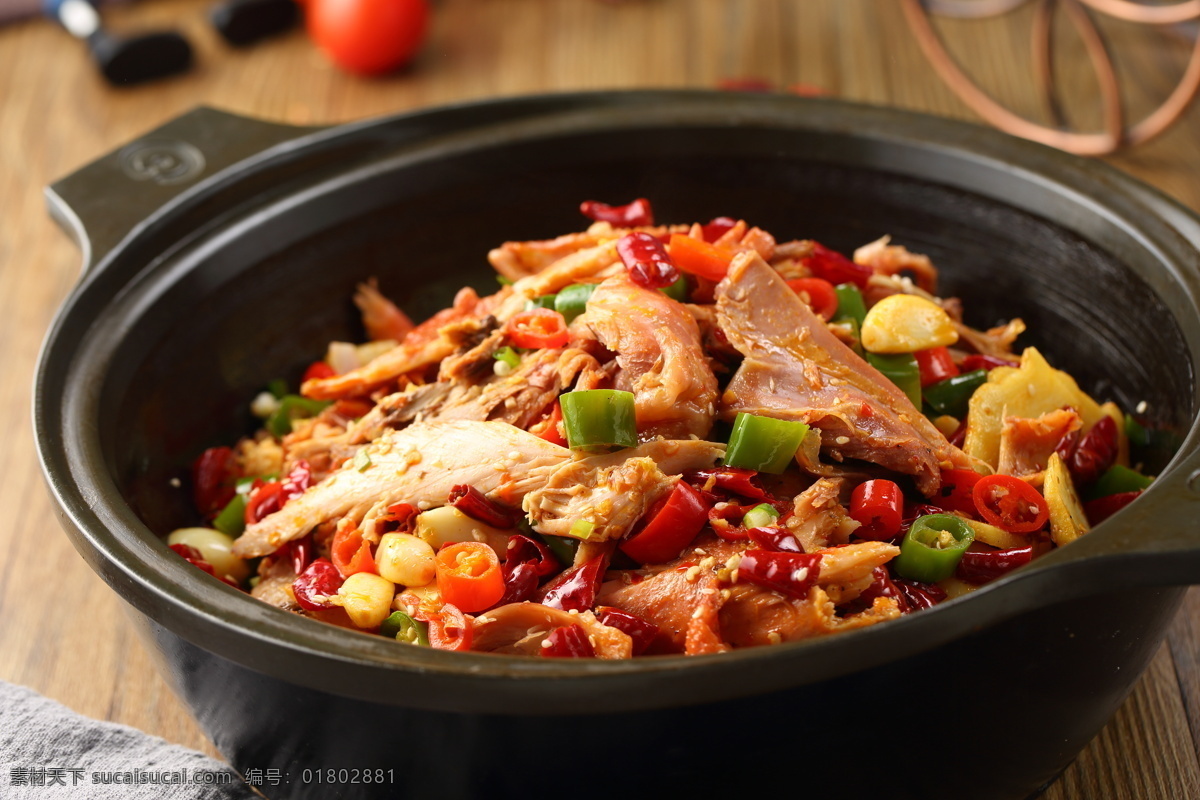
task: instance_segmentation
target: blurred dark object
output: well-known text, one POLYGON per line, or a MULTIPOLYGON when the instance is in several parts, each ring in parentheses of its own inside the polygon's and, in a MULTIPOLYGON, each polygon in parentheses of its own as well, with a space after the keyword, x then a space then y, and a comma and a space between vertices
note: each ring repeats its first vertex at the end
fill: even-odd
POLYGON ((1184 113, 1200 89, 1200 38, 1196 38, 1183 76, 1157 108, 1135 123, 1127 123, 1120 87, 1111 50, 1095 21, 1094 12, 1128 23, 1161 26, 1176 25, 1200 18, 1200 0, 1179 0, 1164 4, 1145 4, 1128 0, 902 0, 907 20, 921 48, 939 76, 956 95, 987 122, 1006 132, 1081 155, 1102 155, 1149 140, 1166 130, 1184 113), (1051 125, 1042 125, 1017 114, 994 99, 967 74, 947 50, 929 15, 968 19, 982 19, 1007 14, 1032 2, 1036 2, 1033 26, 1033 69, 1051 125), (1054 22, 1059 8, 1076 29, 1085 46, 1099 84, 1103 118, 1102 131, 1092 132, 1070 130, 1054 78, 1054 22))
POLYGON ((57 21, 72 35, 87 42, 88 48, 105 79, 115 86, 130 86, 178 74, 187 70, 192 64, 192 50, 188 41, 175 31, 154 31, 127 37, 110 35, 102 29, 97 9, 88 0, 48 0, 43 7, 45 14, 57 21))
POLYGON ((237 47, 246 46, 286 31, 294 27, 300 19, 299 8, 295 0, 229 0, 211 9, 210 19, 219 34, 231 45, 237 47))

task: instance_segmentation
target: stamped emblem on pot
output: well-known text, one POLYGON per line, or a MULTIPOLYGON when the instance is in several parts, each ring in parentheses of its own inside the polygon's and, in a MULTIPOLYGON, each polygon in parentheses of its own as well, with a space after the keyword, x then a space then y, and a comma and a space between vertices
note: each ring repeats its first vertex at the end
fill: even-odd
POLYGON ((140 140, 124 148, 118 155, 121 168, 128 177, 140 181, 150 180, 161 185, 173 185, 188 181, 202 173, 206 163, 203 155, 196 147, 184 141, 165 139, 140 140))

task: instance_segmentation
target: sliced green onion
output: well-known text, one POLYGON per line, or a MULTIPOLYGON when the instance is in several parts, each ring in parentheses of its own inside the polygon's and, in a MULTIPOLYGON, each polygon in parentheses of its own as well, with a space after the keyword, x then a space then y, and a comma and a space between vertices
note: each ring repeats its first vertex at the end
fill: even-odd
POLYGON ((281 438, 292 431, 292 423, 294 419, 313 417, 330 404, 328 401, 313 400, 297 395, 286 394, 280 398, 279 408, 268 418, 265 424, 266 429, 275 437, 281 438))
POLYGON ((838 308, 833 318, 833 322, 842 322, 853 319, 860 327, 866 315, 865 302, 859 289, 854 283, 844 283, 836 286, 835 290, 838 300, 838 308))
POLYGON ((924 400, 939 414, 949 415, 960 419, 966 415, 969 401, 975 390, 987 382, 987 370, 980 369, 951 377, 926 387, 923 391, 924 400))
POLYGON ((246 494, 238 492, 214 519, 213 527, 231 537, 237 537, 241 535, 245 527, 246 494))
POLYGON ((1116 464, 1103 473, 1086 493, 1085 499, 1090 500, 1114 494, 1144 490, 1152 484, 1153 478, 1145 476, 1133 469, 1116 464))
POLYGON ((587 301, 595 290, 597 284, 574 284, 563 289, 556 295, 553 309, 562 315, 567 325, 586 310, 587 301))
POLYGON ((901 577, 926 583, 934 583, 953 575, 963 555, 974 539, 974 532, 968 522, 961 518, 950 514, 932 514, 918 517, 912 524, 900 545, 901 551, 892 563, 896 571, 901 577))
POLYGON ((514 281, 513 280, 502 275, 496 275, 495 277, 498 284, 502 286, 509 286, 513 285, 514 281))
POLYGON ((424 646, 429 646, 429 642, 426 623, 417 621, 404 612, 395 611, 381 624, 379 630, 380 635, 402 642, 424 646))
POLYGON ((572 524, 568 534, 569 537, 579 540, 591 540, 594 535, 595 523, 584 519, 576 519, 572 524))
POLYGON ((920 408, 921 402, 921 390, 919 369, 915 358, 911 353, 897 354, 886 354, 866 353, 866 360, 877 370, 897 386, 905 393, 916 408, 920 408))
POLYGON ((517 368, 520 364, 520 355, 510 346, 505 346, 498 349, 493 355, 496 360, 504 363, 513 369, 517 368))
POLYGON ((525 311, 541 308, 555 310, 556 295, 544 295, 526 301, 525 311))
POLYGON ((775 474, 782 473, 791 462, 810 428, 802 422, 778 419, 739 412, 735 420, 724 460, 725 465, 775 474))
POLYGON ((746 513, 743 518, 743 527, 748 528, 768 527, 775 524, 781 515, 771 504, 763 503, 756 506, 746 513))
POLYGON ((370 455, 365 447, 356 451, 353 461, 353 467, 360 472, 364 472, 373 465, 370 455))
POLYGON ((637 442, 634 397, 630 392, 615 390, 586 390, 567 392, 560 396, 560 401, 569 448, 594 453, 635 446, 637 442))
POLYGON ((681 275, 675 282, 668 286, 659 290, 668 297, 679 302, 687 302, 689 298, 689 285, 685 275, 681 275))
POLYGON ((538 536, 546 545, 560 562, 569 567, 574 563, 576 553, 580 544, 580 539, 553 535, 545 535, 539 534, 538 536))
POLYGON ((288 393, 288 385, 286 381, 282 379, 276 379, 271 381, 267 385, 267 391, 277 398, 282 400, 288 393))

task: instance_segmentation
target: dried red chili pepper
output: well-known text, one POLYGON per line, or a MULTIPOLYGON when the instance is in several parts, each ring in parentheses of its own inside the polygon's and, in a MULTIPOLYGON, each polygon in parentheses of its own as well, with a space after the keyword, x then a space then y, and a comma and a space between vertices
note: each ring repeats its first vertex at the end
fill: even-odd
POLYGON ((800 263, 816 276, 824 279, 835 285, 850 282, 863 289, 874 272, 870 267, 857 264, 845 256, 814 241, 811 254, 800 259, 800 263))
POLYGON ((597 619, 604 625, 618 629, 630 636, 633 644, 632 655, 639 655, 647 649, 658 634, 659 630, 658 626, 630 612, 610 606, 602 606, 596 610, 597 619))
POLYGON ((737 567, 738 580, 743 579, 764 587, 798 599, 807 599, 810 590, 816 583, 819 576, 821 557, 818 553, 804 554, 771 551, 760 549, 752 549, 743 552, 737 567))
POLYGON ((595 658, 594 648, 582 626, 575 624, 554 629, 548 635, 544 641, 539 654, 544 657, 577 658, 595 658))
POLYGON ((708 224, 702 225, 702 235, 705 242, 712 243, 719 239, 727 232, 736 226, 737 221, 730 217, 724 216, 713 218, 708 224))
POLYGON ((566 611, 575 610, 581 611, 589 609, 594 605, 597 592, 603 579, 604 565, 604 557, 598 557, 565 571, 543 587, 540 593, 542 603, 550 607, 566 611))
POLYGON ((291 472, 283 480, 263 482, 259 480, 255 481, 248 496, 244 517, 246 524, 254 524, 282 508, 287 501, 301 494, 311 486, 312 478, 312 469, 306 461, 300 460, 295 463, 291 472))
POLYGON ((709 504, 702 494, 684 481, 680 480, 667 495, 660 499, 644 516, 645 521, 641 528, 620 544, 620 550, 640 564, 661 563, 673 559, 694 540, 707 521, 709 504))
POLYGON ((420 511, 414 506, 407 503, 397 503, 387 507, 387 514, 380 518, 379 523, 382 527, 383 532, 392 532, 411 533, 416 527, 415 520, 420 511))
POLYGON ((1085 502, 1084 510, 1090 524, 1096 525, 1122 509, 1143 493, 1144 490, 1137 490, 1112 494, 1085 502))
POLYGON ((1115 421, 1107 415, 1096 422, 1086 435, 1082 437, 1070 458, 1068 466, 1075 483, 1081 487, 1090 485, 1106 470, 1110 467, 1116 458, 1118 441, 1118 433, 1115 421))
POLYGON ((492 527, 502 529, 510 529, 515 527, 520 517, 519 512, 501 505, 488 497, 474 487, 466 485, 454 485, 448 495, 447 503, 469 517, 492 527))
POLYGON ((1019 366, 1019 362, 988 355, 978 354, 974 354, 964 357, 961 367, 962 371, 968 372, 980 369, 987 371, 1000 366, 1015 367, 1019 366))
POLYGON ((916 611, 931 608, 946 599, 947 595, 939 586, 901 579, 893 577, 892 581, 897 590, 902 594, 910 611, 916 611))
POLYGON ((288 542, 283 551, 292 561, 294 572, 298 575, 302 573, 312 561, 314 556, 312 535, 308 534, 298 539, 288 542))
POLYGON ((718 467, 710 469, 690 471, 684 474, 684 479, 695 488, 703 490, 710 478, 714 479, 712 488, 761 502, 773 502, 774 498, 768 494, 753 481, 759 475, 755 470, 730 467, 718 467))
POLYGON ((214 447, 206 450, 197 457, 192 465, 192 479, 193 499, 196 507, 204 517, 216 516, 232 499, 237 489, 235 484, 237 475, 236 462, 232 449, 228 447, 214 447))
POLYGON ((803 549, 792 533, 779 527, 759 527, 746 530, 749 539, 764 549, 773 551, 793 553, 804 553, 803 549))
POLYGON ((956 576, 966 582, 978 585, 987 583, 996 579, 1019 567, 1029 563, 1033 557, 1033 545, 1003 550, 981 551, 968 551, 964 553, 956 570, 956 576))
POLYGON ((903 613, 909 613, 911 608, 905 595, 894 582, 886 566, 877 566, 872 572, 873 582, 856 598, 857 604, 869 608, 877 597, 890 597, 896 599, 899 609, 903 613))
POLYGON ((622 236, 617 243, 617 251, 628 272, 630 279, 639 286, 649 289, 659 289, 668 287, 679 279, 680 271, 671 260, 661 240, 645 232, 634 232, 622 236))
POLYGON ((585 201, 581 203, 580 210, 583 215, 594 221, 605 222, 621 227, 641 227, 654 225, 654 217, 650 201, 644 198, 638 198, 630 203, 618 206, 614 206, 596 201, 585 201))
POLYGON ((316 558, 292 584, 292 592, 300 606, 308 610, 313 611, 330 608, 329 598, 335 595, 344 581, 338 570, 327 558, 316 558))

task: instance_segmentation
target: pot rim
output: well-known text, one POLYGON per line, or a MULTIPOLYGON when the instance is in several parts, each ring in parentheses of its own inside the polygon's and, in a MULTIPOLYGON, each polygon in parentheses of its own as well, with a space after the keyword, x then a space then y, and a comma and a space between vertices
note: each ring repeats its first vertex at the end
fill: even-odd
MULTIPOLYGON (((1130 527, 1185 520, 1191 474, 1200 468, 1200 421, 1194 418, 1183 444, 1143 501, 1131 506, 1106 527, 996 583, 929 610, 843 636, 828 636, 765 648, 746 648, 711 658, 660 656, 621 661, 584 661, 454 653, 407 647, 283 612, 206 578, 180 560, 164 559, 165 545, 134 515, 104 467, 95 412, 102 384, 77 379, 79 335, 95 323, 95 296, 116 293, 123 282, 151 271, 128 255, 173 219, 314 149, 369 139, 377 132, 411 127, 425 132, 398 158, 443 158, 513 136, 552 136, 592 130, 599 124, 621 129, 646 125, 783 127, 856 141, 868 168, 881 167, 884 150, 901 147, 918 156, 955 159, 964 168, 1007 171, 1033 189, 1068 195, 1080 209, 1079 225, 1117 224, 1144 249, 1153 252, 1174 280, 1169 298, 1195 366, 1200 355, 1200 272, 1195 249, 1200 240, 1200 219, 1176 202, 1110 167, 960 121, 834 100, 684 91, 574 93, 479 101, 318 130, 269 148, 192 187, 154 212, 87 274, 56 316, 40 355, 35 386, 34 421, 39 458, 65 529, 89 565, 143 614, 203 648, 288 681, 342 695, 429 708, 507 713, 582 713, 655 708, 695 703, 695 691, 671 687, 696 681, 714 687, 713 699, 734 698, 845 675, 930 649, 1042 605, 1088 593, 1099 583, 1174 584, 1200 581, 1200 545, 1183 535, 1148 546, 1128 536, 1130 527), (690 681, 655 681, 655 694, 627 695, 651 676, 686 670, 690 681), (431 691, 413 697, 411 681, 422 681, 431 691)), ((312 192, 326 191, 337 181, 353 181, 362 166, 351 165, 338 175, 315 182, 312 192)), ((930 179, 919 160, 888 170, 930 179)), ((1193 385, 1192 408, 1200 407, 1200 388, 1193 385)), ((950 185, 970 178, 937 175, 950 185)))

